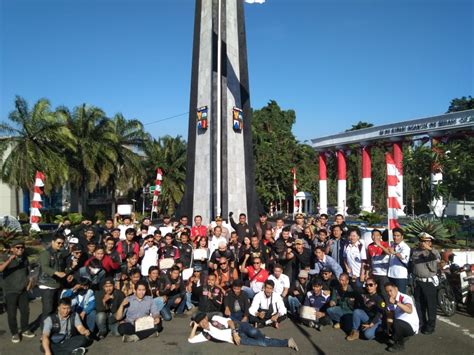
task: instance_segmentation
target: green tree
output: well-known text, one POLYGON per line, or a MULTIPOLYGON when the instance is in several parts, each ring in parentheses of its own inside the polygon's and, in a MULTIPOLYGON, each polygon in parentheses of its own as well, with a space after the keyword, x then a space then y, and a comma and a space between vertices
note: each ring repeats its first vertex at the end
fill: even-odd
POLYGON ((155 140, 150 140, 145 145, 145 152, 147 157, 145 165, 148 176, 148 180, 153 186, 156 176, 156 169, 161 168, 163 172, 162 190, 159 199, 159 210, 163 213, 173 215, 184 194, 186 169, 186 143, 181 136, 173 137, 165 136, 155 140))
POLYGON ((92 192, 98 187, 104 187, 109 181, 110 177, 115 171, 117 156, 116 145, 118 140, 111 120, 107 118, 102 110, 96 107, 84 104, 77 107, 71 112, 65 107, 61 107, 57 109, 58 114, 66 120, 67 126, 74 136, 76 143, 75 151, 67 150, 67 159, 69 167, 69 181, 72 191, 78 195, 78 212, 81 213, 85 210, 88 193, 92 192))
POLYGON ((456 98, 452 100, 448 109, 447 113, 461 111, 467 110, 474 109, 474 99, 470 96, 466 97, 464 96, 460 98, 456 98))
POLYGON ((1 164, 1 179, 12 186, 26 190, 31 190, 34 184, 35 171, 41 171, 46 175, 45 190, 48 191, 55 187, 61 186, 68 178, 68 166, 64 154, 64 150, 69 150, 73 155, 76 151, 75 146, 75 139, 67 127, 64 119, 51 110, 49 101, 45 99, 38 100, 30 111, 26 101, 20 97, 15 98, 15 110, 9 114, 10 123, 0 123, 0 133, 8 135, 1 140, 0 152, 8 151, 1 164))
POLYGON ((346 132, 358 130, 372 127, 375 126, 371 123, 363 122, 364 121, 359 121, 359 122, 353 125, 352 126, 351 128, 346 130, 346 132))

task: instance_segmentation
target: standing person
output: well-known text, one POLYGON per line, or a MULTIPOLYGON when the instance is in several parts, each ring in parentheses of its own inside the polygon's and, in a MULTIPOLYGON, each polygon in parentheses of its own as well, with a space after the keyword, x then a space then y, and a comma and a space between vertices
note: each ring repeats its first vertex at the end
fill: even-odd
POLYGON ((142 259, 141 264, 141 272, 142 276, 148 276, 148 271, 151 266, 157 266, 158 258, 158 247, 154 243, 154 235, 149 235, 145 237, 145 243, 141 246, 139 251, 139 255, 142 259))
POLYGON ((206 226, 202 224, 202 218, 199 214, 194 217, 194 226, 192 226, 191 231, 190 239, 194 242, 201 238, 206 238, 207 236, 207 230, 206 226))
POLYGON ((419 327, 419 320, 416 309, 410 296, 400 292, 395 284, 390 282, 384 285, 387 294, 389 297, 389 301, 388 310, 393 312, 393 322, 391 329, 392 336, 391 337, 393 344, 387 348, 388 351, 393 352, 403 351, 406 339, 418 333, 419 327))
MULTIPOLYGON (((180 256, 180 260, 183 262, 184 268, 190 268, 191 266, 193 251, 193 246, 189 241, 189 236, 187 232, 183 232, 182 234, 181 232, 181 237, 179 242, 177 242, 177 246, 179 251, 180 256)), ((205 239, 207 238, 202 238, 205 239)))
POLYGON ((230 319, 214 315, 210 321, 205 313, 200 312, 195 315, 191 324, 192 329, 188 339, 188 343, 197 343, 204 342, 211 340, 230 343, 238 346, 243 345, 271 347, 288 347, 297 351, 299 350, 297 345, 293 338, 287 339, 276 339, 267 337, 261 333, 258 329, 253 328, 248 322, 242 322, 237 325, 230 319), (202 329, 202 333, 196 334, 199 327, 202 329))
POLYGON ((413 250, 412 256, 413 270, 413 275, 415 279, 415 289, 414 296, 418 315, 421 327, 422 334, 431 334, 435 331, 436 323, 437 295, 437 287, 439 283, 437 275, 438 265, 441 259, 439 252, 432 247, 434 237, 427 233, 423 232, 419 234, 419 246, 413 250))
POLYGON ((262 240, 266 230, 272 230, 272 226, 271 225, 267 220, 267 215, 264 213, 260 213, 259 216, 259 221, 256 222, 253 228, 253 235, 256 235, 260 241, 262 240))
POLYGON ((365 278, 364 266, 367 258, 365 246, 363 244, 360 240, 360 235, 358 230, 354 229, 349 232, 349 240, 348 244, 344 247, 344 259, 345 267, 348 273, 351 278, 351 283, 354 288, 361 288, 365 278))
POLYGON ((133 228, 129 228, 123 233, 125 234, 125 238, 116 244, 116 249, 119 254, 123 263, 126 259, 127 255, 132 252, 138 256, 140 247, 138 242, 134 241, 136 234, 136 230, 133 228))
POLYGON ((65 354, 82 355, 87 351, 84 347, 88 346, 91 342, 88 338, 90 335, 90 331, 84 327, 78 314, 71 311, 71 300, 68 298, 62 298, 59 302, 57 312, 53 313, 45 318, 42 333, 42 349, 46 355, 61 355, 65 354))
POLYGON ((298 213, 295 217, 295 223, 291 226, 290 231, 292 237, 296 239, 304 239, 305 235, 304 234, 304 215, 300 213, 298 213))
POLYGON ((329 241, 329 254, 342 268, 344 265, 344 258, 343 254, 344 252, 345 242, 342 238, 343 232, 342 226, 338 225, 333 225, 331 229, 331 238, 329 241))
POLYGON ((275 242, 274 246, 274 252, 276 260, 279 264, 283 266, 284 273, 289 277, 293 278, 293 262, 295 257, 293 247, 294 247, 295 239, 290 236, 290 232, 288 228, 284 228, 279 239, 275 242))
POLYGON ((216 226, 213 231, 213 235, 211 236, 209 240, 208 245, 210 252, 211 257, 215 250, 219 249, 219 244, 223 243, 227 245, 227 241, 226 240, 222 235, 222 228, 218 226, 216 226))
POLYGON ((411 251, 409 246, 404 242, 403 237, 403 230, 400 228, 394 228, 392 232, 393 236, 393 240, 389 248, 390 257, 388 274, 389 280, 397 286, 398 290, 402 293, 406 293, 406 289, 408 282, 408 264, 410 259, 410 255, 411 251))
POLYGON ((274 282, 270 280, 265 281, 263 290, 256 294, 252 301, 249 311, 249 322, 253 324, 257 327, 263 327, 266 325, 271 325, 278 329, 281 322, 286 319, 287 310, 284 304, 282 297, 275 292, 274 291, 274 282))
POLYGON ((247 218, 246 214, 242 213, 239 216, 239 222, 238 224, 234 222, 233 216, 233 212, 229 212, 229 217, 230 223, 233 229, 237 232, 239 244, 243 242, 244 237, 250 237, 251 231, 250 232, 250 227, 247 222, 247 218))
POLYGON ((323 269, 330 269, 337 279, 343 271, 340 265, 331 257, 325 254, 325 249, 321 247, 317 247, 315 250, 315 260, 314 269, 309 273, 319 275, 323 269))
POLYGON ((388 242, 382 241, 382 233, 377 229, 373 229, 372 233, 372 238, 373 242, 369 245, 367 249, 368 263, 371 267, 371 274, 375 279, 378 285, 378 291, 384 298, 387 302, 387 296, 385 292, 384 286, 388 281, 388 271, 390 255, 389 246, 388 242))
POLYGON ((15 240, 10 243, 10 251, 5 261, 0 264, 0 272, 3 278, 3 289, 5 297, 9 328, 12 336, 11 341, 18 344, 22 339, 22 337, 31 338, 35 336, 29 329, 29 306, 28 291, 30 282, 28 277, 29 273, 29 263, 27 258, 24 254, 25 250, 24 242, 19 240, 15 240), (17 316, 17 309, 20 313, 20 330, 18 329, 17 316))
MULTIPOLYGON (((152 236, 157 229, 156 227, 152 225, 152 220, 149 218, 151 217, 144 217, 142 220, 142 228, 143 226, 147 227, 148 235, 151 234, 152 236)), ((142 237, 144 237, 143 235, 142 237)))
POLYGON ((335 220, 333 225, 337 225, 341 226, 343 232, 343 236, 349 232, 349 230, 346 223, 343 215, 341 214, 336 214, 335 216, 335 220))
POLYGON ((63 235, 56 234, 53 238, 50 247, 42 251, 39 256, 39 261, 41 269, 41 273, 39 277, 38 282, 42 303, 42 312, 41 321, 43 323, 47 316, 54 311, 55 307, 56 307, 62 285, 66 280, 67 273, 66 266, 66 259, 67 255, 63 248, 65 240, 63 235))
POLYGON ((173 232, 173 227, 171 223, 171 219, 170 216, 166 215, 164 215, 163 218, 163 223, 158 227, 159 231, 160 229, 161 235, 165 235, 173 232))
POLYGON ((280 236, 281 232, 285 226, 283 218, 280 217, 276 219, 276 224, 272 231, 273 237, 273 238, 276 242, 280 236))
POLYGON ((121 216, 117 213, 114 217, 114 223, 115 227, 120 229, 120 240, 125 240, 126 236, 127 230, 131 228, 135 230, 135 214, 132 212, 131 216, 121 216))
POLYGON ((140 280, 136 285, 135 294, 127 297, 123 300, 118 309, 116 315, 116 320, 121 322, 118 327, 118 331, 123 337, 123 342, 135 342, 146 338, 154 334, 158 335, 163 329, 159 311, 158 312, 151 296, 146 296, 146 283, 140 280), (154 327, 148 329, 137 331, 134 324, 140 318, 150 316, 154 318, 154 327))

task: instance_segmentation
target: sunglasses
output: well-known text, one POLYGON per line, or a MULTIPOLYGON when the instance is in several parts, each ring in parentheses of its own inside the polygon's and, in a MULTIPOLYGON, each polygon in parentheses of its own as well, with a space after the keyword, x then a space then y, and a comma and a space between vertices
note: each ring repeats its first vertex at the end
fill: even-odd
POLYGON ((64 245, 64 242, 56 242, 57 245, 64 245))
POLYGON ((20 249, 25 249, 25 247, 23 246, 16 246, 13 248, 20 249))
POLYGON ((366 284, 367 287, 372 287, 376 285, 372 283, 371 283, 366 284))

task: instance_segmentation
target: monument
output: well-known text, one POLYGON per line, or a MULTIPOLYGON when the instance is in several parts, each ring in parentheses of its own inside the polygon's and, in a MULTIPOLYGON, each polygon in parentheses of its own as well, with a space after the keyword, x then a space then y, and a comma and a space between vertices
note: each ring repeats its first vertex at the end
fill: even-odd
POLYGON ((251 113, 243 0, 196 0, 192 71, 189 119, 186 186, 180 212, 189 216, 202 215, 203 221, 208 222, 219 215, 226 218, 229 212, 246 214, 253 219, 259 212, 255 186, 254 163, 251 130, 251 113))

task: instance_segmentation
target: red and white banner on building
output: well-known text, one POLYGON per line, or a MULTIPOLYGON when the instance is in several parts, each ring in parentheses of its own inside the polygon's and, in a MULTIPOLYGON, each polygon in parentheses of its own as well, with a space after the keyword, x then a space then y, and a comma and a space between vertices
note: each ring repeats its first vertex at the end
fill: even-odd
POLYGON ((35 177, 34 189, 33 194, 33 198, 31 204, 30 215, 30 219, 31 229, 36 231, 40 231, 39 225, 38 225, 41 220, 41 214, 40 210, 42 207, 42 199, 45 176, 42 172, 37 171, 35 177))
POLYGON ((387 178, 387 201, 388 223, 388 227, 390 232, 392 229, 400 226, 398 222, 398 216, 403 212, 402 205, 400 199, 403 197, 399 195, 401 180, 400 178, 401 174, 397 167, 391 154, 386 152, 387 178))
POLYGON ((299 209, 299 202, 296 198, 297 192, 298 194, 297 188, 296 169, 294 166, 291 171, 293 175, 293 190, 294 206, 293 213, 297 213, 299 209))
POLYGON ((161 186, 162 178, 163 174, 161 169, 159 167, 157 170, 157 174, 156 178, 154 194, 153 199, 152 210, 152 214, 153 212, 158 213, 158 198, 161 191, 161 186))

